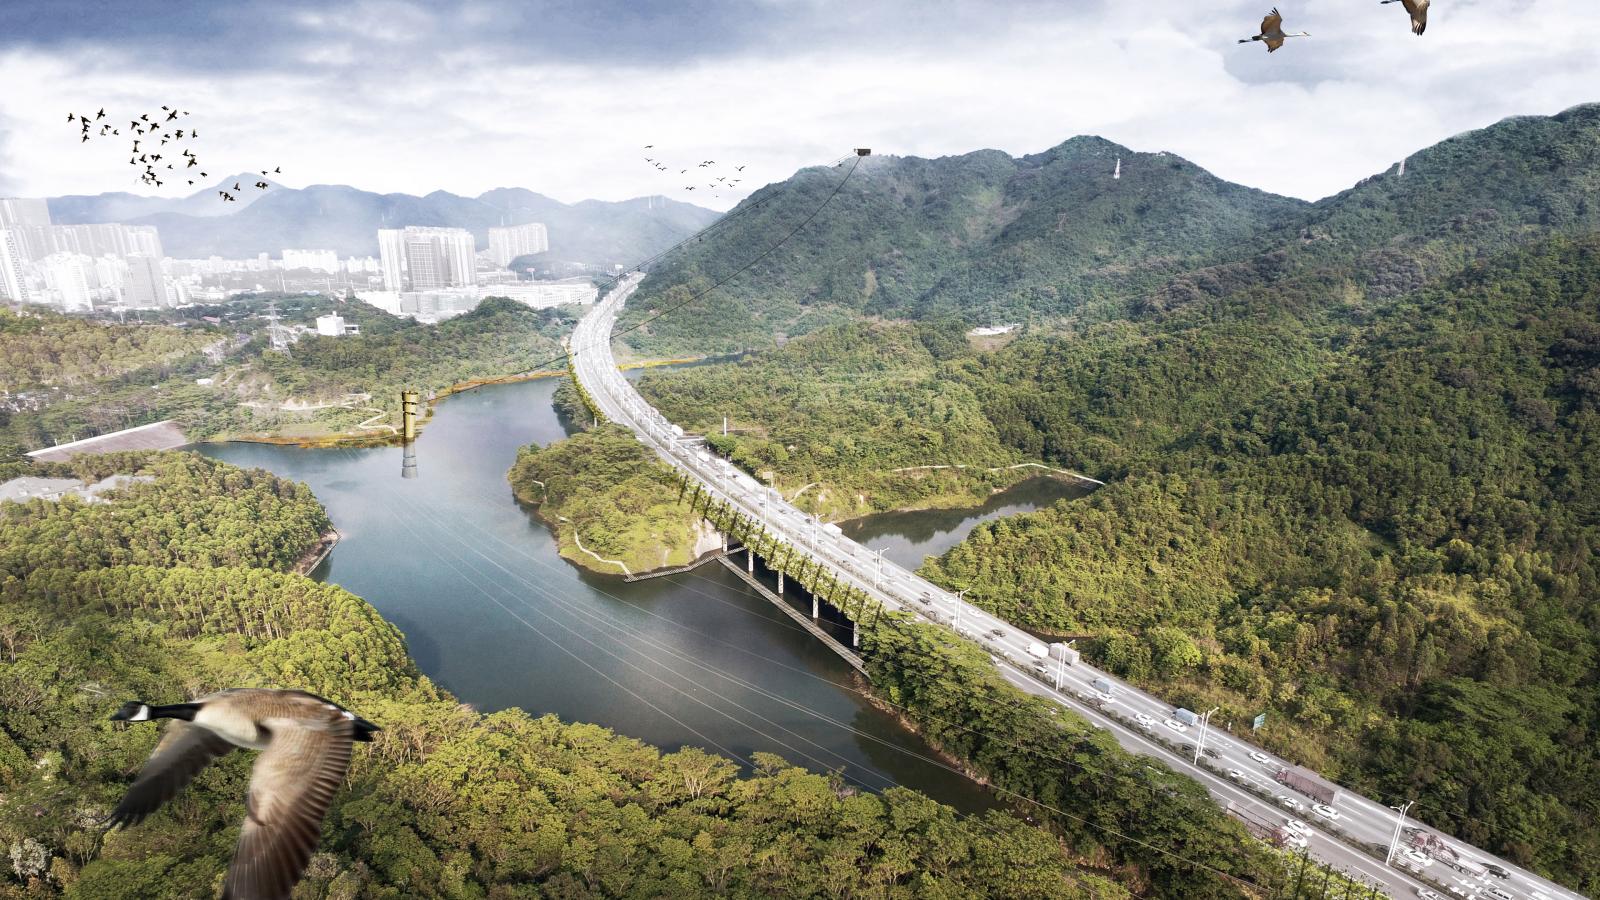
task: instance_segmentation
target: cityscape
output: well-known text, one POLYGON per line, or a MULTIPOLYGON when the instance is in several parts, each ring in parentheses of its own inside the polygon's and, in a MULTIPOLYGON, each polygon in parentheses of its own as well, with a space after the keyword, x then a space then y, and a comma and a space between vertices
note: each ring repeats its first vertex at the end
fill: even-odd
MULTIPOLYGON (((0 297, 19 308, 42 307, 65 313, 117 314, 223 302, 240 294, 270 292, 324 293, 361 301, 392 314, 431 324, 470 311, 488 296, 506 297, 536 309, 594 302, 598 290, 588 277, 530 280, 531 266, 512 271, 516 260, 549 251, 548 228, 540 222, 488 228, 488 247, 480 250, 473 232, 463 228, 414 225, 377 230, 378 256, 339 256, 334 249, 283 247, 276 256, 263 251, 252 258, 173 258, 165 254, 157 227, 151 225, 54 223, 46 199, 0 197, 0 297)), ((344 334, 330 325, 324 334, 344 334)))

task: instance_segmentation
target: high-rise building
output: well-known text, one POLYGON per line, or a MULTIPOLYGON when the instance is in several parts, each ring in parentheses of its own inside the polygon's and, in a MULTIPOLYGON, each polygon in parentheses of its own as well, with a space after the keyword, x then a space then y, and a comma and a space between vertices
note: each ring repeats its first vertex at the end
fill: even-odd
POLYGON ((23 269, 23 255, 16 230, 8 229, 0 229, 0 292, 14 302, 23 303, 32 301, 23 269))
POLYGON ((128 226, 117 224, 103 223, 72 225, 35 225, 18 227, 23 254, 30 261, 37 261, 56 253, 71 253, 97 257, 107 255, 122 257, 137 253, 153 256, 159 259, 163 254, 158 232, 153 226, 128 226))
POLYGON ((158 308, 167 305, 167 294, 160 266, 160 258, 141 254, 134 254, 127 257, 129 267, 122 300, 126 307, 141 309, 158 308))
POLYGON ((381 273, 383 277, 384 289, 389 292, 399 292, 405 290, 405 255, 403 241, 403 231, 399 229, 379 229, 378 234, 381 273))
POLYGON ((512 260, 519 256, 543 252, 547 251, 549 246, 546 225, 539 223, 531 223, 517 226, 490 228, 488 233, 491 256, 494 262, 501 267, 508 266, 512 260))
POLYGON ((47 226, 51 224, 47 202, 42 199, 12 198, 0 198, 0 229, 9 229, 21 226, 47 226))
POLYGON ((304 249, 283 249, 281 256, 282 266, 285 270, 304 269, 319 271, 332 274, 339 272, 339 262, 336 252, 332 250, 304 249))
POLYGON ((36 264, 36 268, 43 278, 46 288, 53 293, 54 299, 64 311, 93 310, 93 302, 91 280, 96 278, 93 258, 79 254, 59 253, 47 257, 36 264))
POLYGON ((422 291, 476 284, 475 262, 476 246, 472 234, 464 229, 436 227, 408 226, 402 229, 380 229, 378 233, 381 265, 385 291, 422 291))

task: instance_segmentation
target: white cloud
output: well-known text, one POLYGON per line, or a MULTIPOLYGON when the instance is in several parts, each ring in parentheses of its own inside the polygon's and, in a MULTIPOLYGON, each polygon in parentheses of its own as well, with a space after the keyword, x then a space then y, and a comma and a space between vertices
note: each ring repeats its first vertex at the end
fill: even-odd
POLYGON ((141 189, 122 148, 98 139, 82 145, 64 114, 104 106, 119 113, 180 100, 202 133, 197 149, 213 176, 282 165, 287 184, 344 183, 379 191, 477 193, 495 186, 524 186, 567 200, 663 194, 725 209, 748 190, 708 197, 707 179, 689 181, 701 159, 747 164, 741 189, 752 189, 865 144, 885 153, 940 156, 993 146, 1016 154, 1040 151, 1077 133, 1096 133, 1138 149, 1174 151, 1230 180, 1308 199, 1330 194, 1428 144, 1512 114, 1546 114, 1600 97, 1600 5, 1588 0, 1525 0, 1519 3, 1438 2, 1425 37, 1412 37, 1398 7, 1308 0, 1285 23, 1313 34, 1273 54, 1234 41, 1253 32, 1266 2, 1194 3, 1171 1, 1060 10, 1034 6, 979 31, 948 33, 905 16, 915 40, 850 38, 812 47, 798 34, 787 52, 750 51, 662 66, 516 60, 469 46, 426 47, 427 14, 407 3, 362 3, 353 18, 302 18, 307 35, 295 58, 278 71, 205 73, 148 69, 141 60, 98 51, 11 50, 0 56, 0 128, 11 135, 0 151, 0 178, 31 195, 141 189), (642 161, 646 153, 674 164, 671 173, 656 172, 642 161), (356 20, 368 22, 381 41, 348 30, 356 20))

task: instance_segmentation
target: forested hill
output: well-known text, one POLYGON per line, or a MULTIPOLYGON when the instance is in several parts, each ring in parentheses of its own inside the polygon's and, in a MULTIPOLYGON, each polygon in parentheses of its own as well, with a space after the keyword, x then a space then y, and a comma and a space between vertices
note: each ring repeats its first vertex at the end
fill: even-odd
POLYGON ((416 672, 399 631, 358 596, 283 570, 327 522, 305 487, 189 454, 99 457, 75 463, 81 476, 98 477, 111 467, 155 476, 104 504, 0 503, 0 845, 10 852, 0 872, 0 898, 121 897, 179 900, 215 896, 239 835, 253 754, 233 752, 209 767, 149 820, 108 834, 101 824, 159 739, 159 725, 115 725, 106 718, 125 698, 170 702, 227 686, 292 686, 328 696, 382 725, 373 744, 358 747, 297 896, 325 898, 698 897, 902 897, 1117 898, 1129 896, 1120 885, 1077 868, 1056 835, 1000 811, 970 818, 905 788, 863 795, 766 753, 753 754, 754 772, 742 776, 736 763, 690 747, 669 754, 598 727, 514 710, 477 714, 416 672))
MULTIPOLYGON (((1016 158, 994 149, 935 159, 868 156, 814 222, 717 293, 714 334, 696 336, 761 342, 762 322, 787 326, 806 305, 900 316, 955 310, 975 320, 1006 321, 1070 312, 1095 299, 1117 297, 1157 284, 1163 277, 1235 249, 1263 230, 1282 225, 1305 211, 1308 204, 1228 183, 1181 158, 1165 153, 1138 153, 1097 137, 1075 137, 1044 153, 1016 158)), ((854 160, 836 167, 804 169, 786 182, 765 187, 735 208, 702 239, 675 252, 655 267, 631 307, 640 311, 667 299, 673 285, 718 282, 792 231, 835 189, 854 160)), ((670 317, 650 327, 658 342, 669 341, 690 323, 670 317)))
MULTIPOLYGON (((1600 227, 1600 107, 1589 103, 1550 117, 1518 116, 1425 148, 1341 193, 1312 205, 1227 183, 1175 155, 1135 152, 1099 138, 1076 137, 1044 153, 1015 159, 993 149, 935 160, 870 156, 818 216, 775 251, 679 316, 666 316, 628 339, 638 347, 685 352, 768 346, 784 334, 809 331, 851 313, 928 319, 954 313, 971 325, 1071 319, 1090 321, 1160 313, 1185 304, 1284 286, 1341 299, 1345 289, 1382 300, 1415 289, 1480 257, 1550 232, 1579 234, 1600 227), (1120 157, 1121 178, 1111 177, 1120 157)), ((632 305, 635 318, 674 304, 724 278, 778 242, 823 203, 851 162, 840 167, 802 170, 787 182, 762 188, 694 242, 656 264, 632 305)))

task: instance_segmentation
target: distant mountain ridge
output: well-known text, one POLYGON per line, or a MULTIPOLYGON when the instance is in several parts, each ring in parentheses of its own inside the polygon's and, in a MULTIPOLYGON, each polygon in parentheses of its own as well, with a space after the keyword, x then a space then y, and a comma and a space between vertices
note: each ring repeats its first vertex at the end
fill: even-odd
MULTIPOLYGON (((1518 116, 1422 148, 1343 192, 1311 204, 1232 184, 1173 154, 1138 152, 1097 137, 1077 136, 1041 153, 1017 157, 993 149, 940 158, 868 156, 817 219, 702 302, 716 328, 708 332, 698 317, 660 319, 629 341, 657 352, 763 347, 837 318, 839 311, 924 319, 952 315, 975 325, 1067 317, 1093 321, 1165 312, 1335 267, 1375 298, 1391 297, 1456 270, 1473 259, 1551 232, 1582 234, 1600 227, 1600 104, 1583 104, 1551 116, 1518 116)), ((843 168, 810 168, 762 189, 729 212, 725 224, 655 264, 632 306, 661 309, 683 286, 717 283, 776 243, 841 183, 843 168)))
POLYGON ((344 185, 312 185, 300 190, 278 186, 262 192, 246 185, 236 205, 220 200, 215 190, 249 178, 251 184, 261 176, 244 172, 183 198, 142 197, 125 193, 49 198, 50 213, 56 223, 111 222, 157 226, 167 255, 194 259, 216 255, 231 258, 252 257, 263 252, 275 255, 285 248, 327 248, 344 256, 377 254, 377 229, 413 225, 460 227, 474 232, 480 248, 486 247, 489 227, 539 222, 548 226, 551 258, 600 265, 628 264, 650 256, 717 220, 719 212, 663 198, 640 198, 616 202, 588 200, 569 205, 522 188, 498 188, 471 199, 439 190, 422 197, 401 193, 379 194, 344 185))

